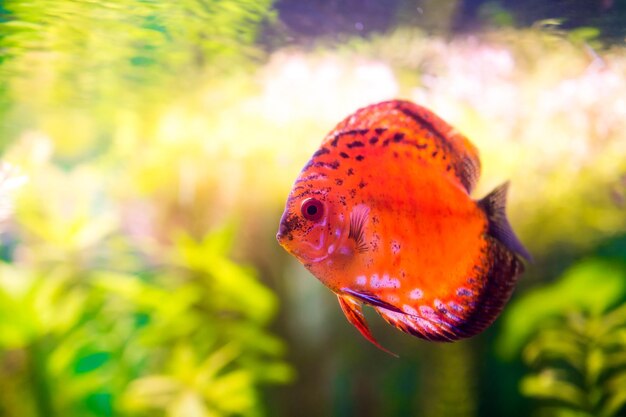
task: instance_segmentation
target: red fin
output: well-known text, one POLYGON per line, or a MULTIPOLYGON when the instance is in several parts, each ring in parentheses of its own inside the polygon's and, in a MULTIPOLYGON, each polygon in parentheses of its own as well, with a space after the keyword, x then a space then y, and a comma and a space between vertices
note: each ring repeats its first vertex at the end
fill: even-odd
POLYGON ((341 308, 349 322, 356 327, 363 336, 369 341, 383 351, 393 356, 398 357, 398 355, 386 349, 379 344, 371 333, 368 326, 362 311, 361 305, 358 301, 351 297, 343 295, 337 295, 341 308))

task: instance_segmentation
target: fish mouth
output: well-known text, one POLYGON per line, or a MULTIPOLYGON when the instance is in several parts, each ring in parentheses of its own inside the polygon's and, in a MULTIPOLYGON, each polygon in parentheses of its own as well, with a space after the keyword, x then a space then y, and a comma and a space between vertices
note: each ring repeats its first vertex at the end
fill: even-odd
POLYGON ((288 252, 303 262, 314 263, 319 262, 327 258, 332 252, 325 246, 325 237, 322 235, 319 242, 315 244, 305 241, 294 241, 294 239, 290 229, 282 222, 280 223, 276 238, 279 244, 288 252))
POLYGON ((285 244, 286 240, 293 240, 293 236, 292 236, 290 227, 288 225, 288 213, 286 210, 282 215, 279 222, 279 226, 277 234, 276 233, 276 238, 280 245, 286 248, 285 244))
POLYGON ((279 243, 279 244, 283 245, 285 239, 287 238, 288 230, 286 226, 282 221, 279 226, 279 229, 276 235, 276 238, 279 243))

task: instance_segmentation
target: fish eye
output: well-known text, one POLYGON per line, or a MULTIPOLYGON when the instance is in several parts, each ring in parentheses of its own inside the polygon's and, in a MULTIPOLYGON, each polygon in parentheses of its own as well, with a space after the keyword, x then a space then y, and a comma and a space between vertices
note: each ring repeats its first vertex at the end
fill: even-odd
POLYGON ((302 203, 301 208, 301 212, 304 218, 311 221, 319 221, 322 217, 324 213, 324 206, 322 202, 314 198, 306 198, 302 203))

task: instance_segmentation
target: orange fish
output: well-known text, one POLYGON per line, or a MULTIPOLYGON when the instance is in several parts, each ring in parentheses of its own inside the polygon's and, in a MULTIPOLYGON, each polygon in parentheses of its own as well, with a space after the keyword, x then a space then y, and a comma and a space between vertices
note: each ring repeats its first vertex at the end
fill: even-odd
POLYGON ((505 215, 506 182, 478 201, 471 199, 470 194, 479 177, 480 165, 477 150, 469 140, 429 110, 408 101, 392 100, 362 108, 342 121, 331 131, 297 178, 286 203, 277 235, 280 244, 338 296, 339 303, 348 320, 371 342, 382 349, 369 330, 362 311, 362 303, 372 306, 388 323, 409 334, 432 341, 451 341, 472 336, 482 331, 494 321, 509 298, 519 275, 524 269, 520 258, 532 259, 515 235, 505 215))

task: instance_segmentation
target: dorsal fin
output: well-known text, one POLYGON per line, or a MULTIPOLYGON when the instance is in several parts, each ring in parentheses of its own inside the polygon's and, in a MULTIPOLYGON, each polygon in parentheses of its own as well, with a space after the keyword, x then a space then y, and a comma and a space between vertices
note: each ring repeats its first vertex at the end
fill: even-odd
POLYGON ((497 187, 490 193, 477 202, 487 216, 489 227, 488 231, 490 235, 502 243, 505 247, 529 261, 532 261, 532 257, 519 240, 512 229, 506 216, 506 194, 510 183, 507 182, 497 187))
POLYGON ((432 156, 428 163, 438 168, 446 175, 452 174, 455 179, 470 193, 478 180, 480 173, 480 163, 477 150, 468 139, 435 114, 426 108, 405 100, 391 100, 361 108, 338 124, 325 138, 323 145, 336 146, 338 140, 342 135, 364 134, 368 132, 379 132, 396 133, 411 139, 432 143, 437 150, 429 152, 432 156))

